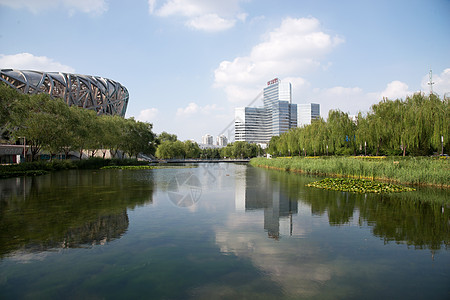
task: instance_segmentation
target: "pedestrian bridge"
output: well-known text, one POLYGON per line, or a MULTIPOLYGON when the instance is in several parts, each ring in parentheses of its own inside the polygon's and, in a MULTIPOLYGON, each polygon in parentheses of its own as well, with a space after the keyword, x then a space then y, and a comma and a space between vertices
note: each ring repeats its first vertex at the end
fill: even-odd
POLYGON ((161 159, 151 160, 151 162, 156 163, 248 163, 250 160, 250 158, 245 158, 241 159, 161 159))

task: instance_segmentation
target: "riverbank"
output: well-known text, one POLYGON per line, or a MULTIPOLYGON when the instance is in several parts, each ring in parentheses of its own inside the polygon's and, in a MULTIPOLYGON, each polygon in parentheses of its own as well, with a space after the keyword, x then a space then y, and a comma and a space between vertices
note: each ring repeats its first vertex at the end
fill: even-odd
POLYGON ((25 176, 33 176, 42 175, 50 172, 62 170, 79 169, 99 169, 104 167, 127 166, 137 166, 148 165, 148 162, 138 161, 134 159, 113 159, 92 158, 84 160, 63 160, 45 161, 29 162, 18 164, 4 165, 0 165, 0 178, 7 178, 25 176))
POLYGON ((450 188, 450 162, 448 158, 444 157, 361 157, 289 157, 268 159, 260 157, 252 159, 249 163, 253 166, 316 175, 361 178, 376 180, 389 181, 403 184, 414 185, 426 185, 444 188, 450 188))

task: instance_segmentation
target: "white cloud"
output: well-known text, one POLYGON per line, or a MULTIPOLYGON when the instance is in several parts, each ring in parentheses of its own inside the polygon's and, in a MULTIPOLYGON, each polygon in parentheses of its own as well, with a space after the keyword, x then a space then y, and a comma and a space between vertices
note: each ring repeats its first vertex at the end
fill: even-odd
POLYGON ((20 9, 24 8, 29 10, 33 13, 38 13, 42 11, 47 10, 53 9, 61 7, 68 10, 69 14, 73 14, 77 11, 94 15, 100 15, 108 10, 108 6, 105 0, 0 0, 0 5, 6 6, 10 7, 14 9, 20 9))
POLYGON ((229 101, 245 103, 251 100, 242 98, 246 94, 238 91, 252 89, 254 97, 261 88, 261 84, 275 77, 291 77, 300 78, 300 75, 317 68, 322 65, 321 61, 326 54, 339 44, 343 42, 343 39, 336 36, 332 37, 321 30, 320 22, 314 18, 303 18, 297 19, 291 18, 287 18, 282 21, 280 26, 267 34, 263 37, 263 41, 253 47, 248 56, 237 57, 231 61, 222 61, 219 66, 215 71, 215 87, 224 88, 227 94, 229 101))
POLYGON ((352 115, 356 115, 359 111, 363 112, 368 111, 371 106, 379 101, 378 97, 378 93, 367 94, 360 87, 348 87, 336 86, 331 88, 321 89, 314 89, 312 94, 310 94, 310 101, 306 102, 318 103, 320 104, 321 116, 326 119, 328 115, 329 110, 339 110, 352 115))
MULTIPOLYGON (((445 94, 446 97, 450 97, 450 68, 449 68, 442 70, 444 71, 440 74, 433 74, 432 79, 433 83, 434 81, 433 88, 433 92, 438 94, 439 96, 443 98, 445 94)), ((427 91, 427 93, 430 89, 429 81, 429 75, 427 75, 423 77, 421 85, 422 91, 427 91)))
POLYGON ((222 110, 222 108, 220 108, 215 104, 209 105, 211 104, 205 105, 207 106, 202 107, 197 104, 193 102, 190 102, 187 107, 183 108, 178 108, 176 114, 178 116, 191 116, 196 114, 200 114, 207 115, 211 114, 212 112, 222 110))
POLYGON ((160 17, 179 16, 187 18, 186 26, 198 30, 213 32, 226 30, 233 27, 237 21, 245 21, 247 14, 240 12, 240 8, 239 3, 246 0, 230 0, 224 1, 202 0, 164 0, 166 1, 148 0, 149 12, 160 17), (159 2, 163 3, 158 6, 159 2))
POLYGON ((176 114, 178 116, 189 115, 196 114, 199 110, 199 106, 195 103, 191 102, 191 104, 190 102, 186 108, 178 108, 176 114))
POLYGON ((236 20, 224 19, 215 14, 209 14, 205 15, 202 15, 198 17, 191 19, 186 23, 188 27, 199 30, 210 31, 210 32, 227 30, 235 25, 236 20))
POLYGON ((398 99, 404 99, 409 95, 413 93, 408 90, 408 86, 407 84, 400 81, 391 81, 387 86, 385 90, 381 92, 380 97, 381 99, 385 97, 386 98, 393 100, 398 99))
POLYGON ((50 58, 43 56, 35 56, 29 53, 21 53, 17 54, 11 55, 6 55, 0 54, 0 68, 7 68, 25 70, 34 70, 50 72, 52 71, 73 73, 76 71, 72 67, 59 63, 50 58))
POLYGON ((145 109, 141 111, 136 119, 143 122, 154 122, 157 118, 157 116, 159 112, 157 108, 148 108, 150 109, 145 109))

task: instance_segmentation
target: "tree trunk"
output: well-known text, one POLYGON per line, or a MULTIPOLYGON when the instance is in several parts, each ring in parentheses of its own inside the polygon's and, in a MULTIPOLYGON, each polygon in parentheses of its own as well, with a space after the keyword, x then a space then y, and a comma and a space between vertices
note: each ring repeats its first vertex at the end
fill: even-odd
POLYGON ((379 154, 379 151, 381 144, 382 139, 380 138, 377 145, 376 156, 380 155, 379 154))

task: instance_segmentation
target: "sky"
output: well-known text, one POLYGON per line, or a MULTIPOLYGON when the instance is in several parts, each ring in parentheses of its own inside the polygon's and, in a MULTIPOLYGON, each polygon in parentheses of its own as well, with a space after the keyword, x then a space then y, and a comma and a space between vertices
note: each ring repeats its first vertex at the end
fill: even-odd
MULTIPOLYGON (((385 97, 391 99, 404 98, 417 92, 430 93, 429 73, 432 69, 433 91, 441 97, 450 96, 450 0, 380 0, 374 1, 350 0, 133 0, 0 0, 0 68, 65 72, 105 77, 119 82, 128 89, 130 96, 126 116, 151 123, 155 133, 166 132, 177 135, 181 141, 190 139, 200 142, 203 135, 229 134, 236 107, 249 106, 271 79, 277 78, 291 82, 293 89, 293 103, 319 103, 322 117, 326 118, 330 109, 337 109, 350 114, 367 113, 372 105, 381 101, 385 97)), ((252 106, 262 106, 262 101, 258 100, 252 106)))

